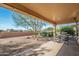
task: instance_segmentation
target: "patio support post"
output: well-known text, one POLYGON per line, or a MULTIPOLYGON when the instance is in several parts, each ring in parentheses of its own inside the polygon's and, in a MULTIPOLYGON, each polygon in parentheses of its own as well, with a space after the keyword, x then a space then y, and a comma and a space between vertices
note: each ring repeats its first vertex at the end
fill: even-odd
POLYGON ((55 30, 54 34, 55 32, 54 36, 55 38, 54 39, 56 40, 56 27, 57 25, 55 23, 54 28, 55 26, 55 30))
MULTIPOLYGON (((78 38, 78 20, 76 18, 74 18, 76 24, 76 36, 77 36, 77 38, 78 38)), ((78 40, 78 39, 77 40, 78 40)))
POLYGON ((76 34, 78 38, 78 22, 76 22, 76 34))
POLYGON ((78 22, 77 17, 74 17, 74 20, 76 24, 76 36, 77 36, 76 40, 76 44, 79 45, 78 40, 78 22))

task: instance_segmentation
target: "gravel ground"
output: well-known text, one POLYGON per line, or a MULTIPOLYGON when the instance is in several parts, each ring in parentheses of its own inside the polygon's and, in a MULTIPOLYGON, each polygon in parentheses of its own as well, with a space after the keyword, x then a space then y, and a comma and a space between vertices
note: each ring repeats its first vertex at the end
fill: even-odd
POLYGON ((47 56, 45 55, 50 56, 52 56, 57 54, 63 44, 61 43, 53 42, 52 39, 54 38, 48 38, 50 39, 46 38, 40 38, 37 40, 33 38, 35 37, 31 36, 21 36, 23 37, 18 37, 6 38, 0 39, 0 56, 38 56, 36 55, 47 56), (39 51, 34 51, 36 50, 41 50, 39 51))
POLYGON ((27 37, 29 36, 21 36, 23 37, 18 37, 6 38, 0 39, 0 55, 3 56, 8 56, 13 55, 20 56, 18 55, 22 56, 26 55, 23 53, 28 52, 26 54, 30 53, 32 50, 38 47, 42 44, 46 42, 47 41, 38 41, 31 36, 27 37))

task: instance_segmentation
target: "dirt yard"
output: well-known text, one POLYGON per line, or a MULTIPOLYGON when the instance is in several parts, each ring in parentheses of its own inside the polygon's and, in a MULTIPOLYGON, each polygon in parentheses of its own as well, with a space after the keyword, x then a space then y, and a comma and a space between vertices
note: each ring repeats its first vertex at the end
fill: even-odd
MULTIPOLYGON (((20 36, 22 37, 17 37, 5 38, 1 38, 0 41, 0 56, 36 56, 41 54, 50 56, 51 55, 56 55, 57 53, 60 49, 63 44, 61 43, 57 43, 50 40, 46 40, 46 38, 40 38, 40 37, 38 38, 42 40, 38 40, 34 39, 34 36, 20 36)), ((51 39, 53 39, 52 37, 51 39)))
POLYGON ((0 41, 0 55, 6 55, 4 56, 11 55, 16 55, 20 52, 24 50, 28 50, 32 48, 33 49, 37 48, 37 47, 46 42, 47 41, 39 41, 35 40, 32 36, 27 37, 29 36, 21 36, 23 37, 19 37, 5 38, 1 38, 0 41))

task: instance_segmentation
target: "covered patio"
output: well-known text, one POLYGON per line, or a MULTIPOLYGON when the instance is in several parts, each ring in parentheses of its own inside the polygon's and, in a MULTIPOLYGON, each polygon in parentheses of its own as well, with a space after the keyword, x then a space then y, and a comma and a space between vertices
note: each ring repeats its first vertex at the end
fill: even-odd
POLYGON ((55 38, 53 39, 56 39, 57 33, 56 29, 58 25, 62 25, 72 23, 74 23, 76 28, 76 40, 75 38, 76 42, 77 43, 73 43, 73 45, 65 45, 65 43, 59 51, 58 54, 55 55, 79 55, 79 49, 77 48, 79 48, 77 44, 79 43, 78 40, 79 33, 78 35, 79 31, 78 33, 79 29, 78 27, 79 17, 79 4, 77 3, 69 3, 71 4, 65 3, 67 4, 61 3, 49 3, 51 4, 47 3, 3 3, 1 4, 0 5, 2 7, 4 7, 10 9, 10 10, 15 11, 21 13, 25 15, 28 15, 26 14, 30 15, 35 18, 42 19, 40 20, 46 21, 52 24, 53 26, 54 24, 55 31, 54 32, 54 36, 55 38), (77 51, 75 50, 78 49, 77 51), (66 50, 67 48, 67 52, 66 50))

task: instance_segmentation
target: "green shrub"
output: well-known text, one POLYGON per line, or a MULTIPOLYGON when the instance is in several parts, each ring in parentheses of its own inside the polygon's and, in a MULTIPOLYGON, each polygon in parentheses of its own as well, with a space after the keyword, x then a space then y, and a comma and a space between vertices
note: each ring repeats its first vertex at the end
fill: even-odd
POLYGON ((0 30, 0 32, 3 32, 5 30, 0 30))
POLYGON ((73 26, 65 26, 61 28, 61 32, 67 32, 67 34, 74 35, 75 33, 74 28, 73 30, 73 26))
POLYGON ((52 37, 53 36, 53 32, 42 32, 40 35, 44 37, 52 37))

